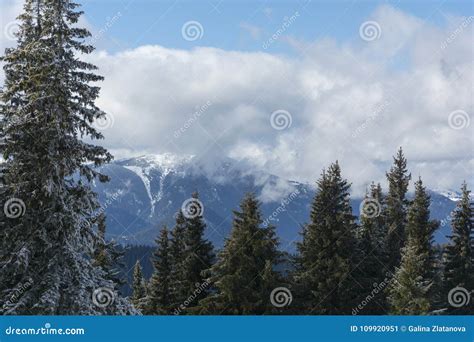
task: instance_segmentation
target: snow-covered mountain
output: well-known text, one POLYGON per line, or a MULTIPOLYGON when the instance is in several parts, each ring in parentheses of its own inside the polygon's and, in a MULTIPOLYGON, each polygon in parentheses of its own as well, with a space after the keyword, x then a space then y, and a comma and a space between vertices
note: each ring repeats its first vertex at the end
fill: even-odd
MULTIPOLYGON (((95 187, 107 216, 109 235, 124 244, 152 244, 163 224, 173 226, 174 216, 185 200, 190 198, 193 192, 198 191, 200 200, 204 207, 204 215, 207 225, 207 237, 219 248, 230 232, 232 219, 232 210, 237 209, 240 201, 246 192, 255 192, 262 201, 262 211, 266 222, 277 226, 277 232, 281 241, 281 249, 293 251, 301 229, 301 225, 308 221, 310 204, 314 194, 314 188, 309 185, 287 180, 262 172, 248 170, 245 166, 231 159, 223 159, 212 167, 192 156, 179 156, 171 154, 150 155, 116 161, 101 168, 101 171, 111 177, 111 181, 104 184, 97 183, 95 187)), ((460 195, 454 192, 443 193, 432 192, 432 217, 441 220, 441 227, 436 234, 436 240, 443 243, 450 230, 450 214, 460 195)), ((361 199, 354 198, 353 203, 354 212, 357 216, 361 199)))

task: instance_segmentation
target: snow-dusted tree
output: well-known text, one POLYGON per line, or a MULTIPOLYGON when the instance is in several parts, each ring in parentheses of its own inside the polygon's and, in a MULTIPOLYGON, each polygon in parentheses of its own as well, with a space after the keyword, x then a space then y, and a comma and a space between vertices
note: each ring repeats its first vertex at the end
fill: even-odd
POLYGON ((434 251, 432 245, 433 239, 433 235, 439 224, 437 221, 430 221, 430 197, 427 193, 420 178, 415 184, 415 197, 409 209, 408 214, 407 233, 408 237, 407 244, 403 249, 402 254, 401 265, 397 268, 393 279, 388 289, 391 311, 395 314, 403 314, 407 315, 426 314, 432 309, 432 298, 434 282, 434 251))
POLYGON ((104 148, 85 141, 104 138, 93 126, 94 121, 105 118, 105 113, 94 104, 100 88, 90 83, 103 79, 93 73, 95 66, 80 60, 80 55, 89 53, 94 49, 84 41, 90 35, 87 30, 75 27, 81 14, 73 0, 26 0, 23 13, 19 18, 20 24, 17 47, 5 50, 4 62, 5 82, 1 97, 1 115, 2 153, 5 160, 5 190, 2 200, 5 207, 20 209, 0 218, 7 221, 3 230, 0 257, 0 310, 7 314, 122 314, 134 312, 134 308, 114 291, 115 285, 100 267, 93 267, 91 257, 96 238, 93 216, 99 206, 96 195, 90 188, 90 182, 96 178, 100 181, 106 181, 107 177, 98 173, 95 167, 111 160, 111 156, 104 148), (32 285, 19 291, 18 287, 26 282, 32 285), (19 293, 13 302, 9 298, 19 293))

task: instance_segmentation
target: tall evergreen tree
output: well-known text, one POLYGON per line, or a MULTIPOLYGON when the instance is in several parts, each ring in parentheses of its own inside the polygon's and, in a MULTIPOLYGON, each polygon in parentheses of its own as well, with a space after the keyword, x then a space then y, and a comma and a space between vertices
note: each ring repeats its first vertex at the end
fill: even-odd
POLYGON ((388 180, 389 190, 386 200, 387 210, 386 214, 388 226, 387 243, 386 242, 388 257, 387 263, 390 269, 393 269, 400 264, 401 256, 401 251, 405 244, 406 237, 407 209, 409 203, 406 197, 411 176, 407 170, 407 161, 404 155, 401 146, 397 154, 394 158, 393 165, 390 170, 386 175, 388 180))
POLYGON ((132 290, 133 290, 132 297, 132 302, 135 308, 142 309, 144 306, 144 301, 146 294, 145 281, 143 275, 142 268, 138 259, 134 267, 133 275, 133 279, 132 290))
POLYGON ((240 204, 241 211, 234 211, 233 227, 230 237, 226 240, 223 250, 219 253, 217 262, 212 267, 209 282, 215 285, 216 292, 200 302, 200 306, 208 312, 219 314, 261 314, 266 311, 270 298, 269 290, 275 288, 276 284, 269 284, 269 281, 273 282, 278 277, 273 268, 278 263, 280 254, 277 249, 278 240, 275 236, 275 228, 271 226, 264 227, 259 207, 259 203, 254 194, 247 194, 240 204))
POLYGON ((474 288, 474 214, 473 205, 470 198, 470 191, 468 190, 466 182, 464 182, 461 189, 462 193, 462 197, 453 213, 452 226, 452 233, 449 244, 446 248, 445 257, 444 282, 444 294, 445 304, 449 312, 455 314, 474 314, 474 300, 472 292, 474 288), (449 292, 457 287, 461 287, 470 292, 471 296, 470 302, 460 307, 453 307, 448 300, 449 292))
POLYGON ((312 205, 310 216, 310 222, 303 231, 303 241, 298 244, 299 255, 297 273, 295 278, 300 287, 303 294, 303 299, 300 305, 306 308, 308 312, 319 314, 348 314, 353 300, 352 290, 354 286, 353 279, 350 274, 353 269, 355 244, 355 233, 356 225, 351 206, 349 193, 350 185, 347 181, 341 177, 341 169, 337 162, 330 166, 327 172, 323 170, 321 177, 317 182, 318 190, 312 205))
POLYGON ((189 296, 187 284, 184 283, 187 275, 183 265, 185 259, 186 249, 185 239, 186 225, 186 219, 181 210, 179 210, 176 217, 176 222, 174 227, 171 232, 170 248, 171 268, 171 300, 172 304, 175 308, 180 306, 189 296))
POLYGON ((394 277, 388 291, 391 310, 394 314, 403 314, 407 315, 426 314, 432 309, 431 301, 432 302, 434 279, 434 250, 432 246, 434 232, 439 227, 439 222, 430 220, 430 197, 427 193, 420 178, 415 184, 415 197, 409 209, 408 216, 407 232, 408 236, 407 246, 403 249, 401 265, 397 269, 394 277))
MULTIPOLYGON (((5 51, 4 61, 5 83, 1 95, 1 147, 4 160, 6 192, 4 200, 12 199, 23 204, 24 214, 8 222, 3 233, 9 243, 3 243, 0 258, 0 288, 1 298, 9 298, 19 284, 31 279, 31 285, 13 305, 3 312, 10 314, 107 314, 134 312, 132 306, 116 294, 104 305, 98 305, 94 294, 104 288, 113 289, 114 285, 101 268, 94 267, 90 258, 96 239, 93 216, 99 206, 96 195, 91 189, 90 182, 96 178, 104 182, 108 178, 96 171, 96 167, 111 160, 112 156, 102 147, 85 142, 83 138, 98 139, 104 138, 93 126, 94 121, 104 118, 105 114, 95 104, 100 88, 88 83, 103 80, 93 72, 96 67, 79 59, 78 55, 90 53, 94 48, 83 41, 91 34, 85 29, 75 27, 82 12, 77 10, 78 5, 71 0, 27 0, 24 7, 16 47, 5 51)), ((0 299, 0 308, 5 303, 0 299)))
POLYGON ((153 262, 154 266, 154 272, 149 282, 148 295, 146 306, 144 310, 145 314, 166 314, 170 312, 170 308, 171 300, 170 295, 171 281, 170 283, 171 275, 170 244, 169 243, 169 229, 165 226, 161 231, 158 239, 156 240, 157 248, 154 254, 154 258, 153 262))
POLYGON ((355 276, 360 287, 358 303, 367 302, 360 313, 367 314, 381 314, 385 313, 387 309, 384 292, 379 288, 387 275, 388 270, 385 265, 386 261, 385 240, 387 230, 385 214, 385 202, 380 184, 376 184, 372 183, 369 191, 366 195, 363 202, 364 206, 360 216, 360 228, 358 231, 358 252, 357 269, 355 272, 355 276))
MULTIPOLYGON (((180 281, 181 293, 185 294, 187 298, 195 292, 196 288, 203 284, 206 279, 205 272, 209 270, 212 264, 214 258, 213 247, 212 243, 204 238, 204 231, 206 227, 202 216, 203 210, 198 210, 195 215, 185 216, 185 221, 184 242, 185 248, 182 263, 179 263, 185 277, 180 281)), ((204 298, 208 292, 208 288, 205 288, 188 306, 192 307, 196 305, 200 299, 204 298)), ((199 194, 195 193, 191 197, 197 202, 199 194)))
POLYGON ((106 279, 111 280, 115 285, 115 289, 125 284, 125 281, 122 276, 122 270, 124 269, 123 258, 124 253, 120 249, 115 241, 106 241, 106 216, 102 213, 96 218, 97 226, 98 238, 96 241, 96 246, 94 252, 94 258, 93 265, 101 268, 105 271, 106 279))

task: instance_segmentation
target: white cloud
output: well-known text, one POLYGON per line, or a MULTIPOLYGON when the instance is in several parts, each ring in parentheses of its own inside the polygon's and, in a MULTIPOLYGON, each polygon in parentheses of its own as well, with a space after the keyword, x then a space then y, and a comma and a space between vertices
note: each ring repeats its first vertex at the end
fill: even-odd
POLYGON ((312 182, 319 177, 321 169, 338 158, 345 176, 353 183, 355 192, 362 193, 365 186, 373 180, 383 182, 385 173, 398 147, 403 146, 409 160, 409 167, 415 177, 420 174, 431 188, 458 188, 464 178, 472 185, 474 137, 473 94, 472 25, 459 30, 464 18, 448 16, 445 27, 438 27, 388 6, 380 6, 368 20, 376 21, 382 30, 379 39, 368 42, 360 39, 347 43, 337 43, 329 39, 312 42, 299 41, 291 37, 286 38, 301 53, 296 57, 287 57, 260 52, 225 51, 217 48, 203 47, 189 51, 169 49, 161 46, 144 46, 114 54, 98 51, 88 58, 100 67, 100 73, 106 77, 98 104, 114 117, 114 125, 105 131, 105 145, 121 156, 135 154, 169 152, 210 156, 230 156, 290 179, 312 182), (289 111, 292 119, 291 127, 276 131, 270 123, 270 114, 279 109, 289 111), (449 127, 448 114, 459 109, 468 113, 471 121, 469 127, 458 130, 449 127))

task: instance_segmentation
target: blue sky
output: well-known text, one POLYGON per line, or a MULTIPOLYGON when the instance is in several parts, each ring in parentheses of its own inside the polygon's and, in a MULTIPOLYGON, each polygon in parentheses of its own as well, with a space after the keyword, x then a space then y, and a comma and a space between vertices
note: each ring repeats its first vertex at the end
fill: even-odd
MULTIPOLYGON (((188 49, 198 46, 210 46, 230 50, 257 51, 262 49, 262 42, 269 37, 282 25, 284 18, 299 12, 299 17, 286 33, 299 39, 310 42, 329 37, 340 42, 350 41, 358 39, 358 28, 380 4, 387 4, 436 25, 444 25, 446 15, 468 16, 473 14, 473 3, 469 1, 424 0, 420 1, 329 1, 281 1, 235 1, 181 1, 123 0, 83 0, 82 4, 88 21, 95 27, 100 28, 104 26, 108 19, 120 12, 122 16, 119 25, 113 25, 106 33, 115 43, 110 42, 104 47, 110 51, 115 51, 147 44, 156 44, 171 48, 188 49), (197 21, 203 26, 204 32, 202 39, 190 42, 182 39, 181 28, 184 23, 192 20, 197 21), (246 27, 252 27, 260 32, 257 36, 253 36, 246 27)), ((283 41, 278 41, 268 48, 268 52, 283 53, 292 53, 292 49, 283 41)))

